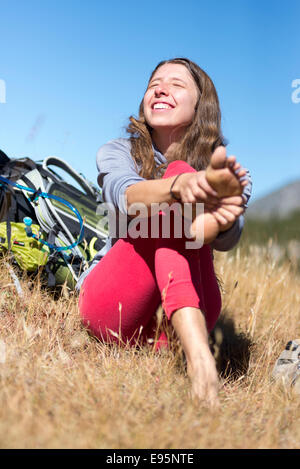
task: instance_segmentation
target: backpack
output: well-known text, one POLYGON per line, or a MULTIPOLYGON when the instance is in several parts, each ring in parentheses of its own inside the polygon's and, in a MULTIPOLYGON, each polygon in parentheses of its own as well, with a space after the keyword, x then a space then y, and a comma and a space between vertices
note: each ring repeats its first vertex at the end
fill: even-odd
POLYGON ((20 268, 29 272, 36 272, 42 269, 47 278, 47 283, 49 287, 66 284, 73 290, 80 275, 89 265, 94 256, 105 244, 108 233, 107 225, 101 222, 103 215, 97 215, 97 208, 102 201, 101 192, 81 174, 77 172, 65 161, 55 156, 50 156, 40 162, 35 162, 29 158, 11 159, 0 150, 0 250, 9 251, 20 268), (73 182, 68 182, 57 172, 57 168, 63 170, 73 182))

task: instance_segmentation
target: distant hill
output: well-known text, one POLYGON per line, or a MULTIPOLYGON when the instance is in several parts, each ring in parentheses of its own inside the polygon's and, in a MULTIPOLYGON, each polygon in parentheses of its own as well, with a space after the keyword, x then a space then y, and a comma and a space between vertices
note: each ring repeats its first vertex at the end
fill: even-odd
POLYGON ((246 218, 249 219, 265 220, 273 218, 277 218, 282 219, 287 217, 292 213, 298 210, 300 211, 300 180, 298 180, 286 185, 279 189, 249 204, 249 206, 246 212, 246 218))

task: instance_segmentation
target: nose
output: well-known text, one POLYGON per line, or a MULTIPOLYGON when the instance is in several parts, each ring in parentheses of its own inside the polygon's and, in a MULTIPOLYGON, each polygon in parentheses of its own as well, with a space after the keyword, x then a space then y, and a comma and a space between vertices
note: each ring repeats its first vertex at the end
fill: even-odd
POLYGON ((169 94, 169 90, 167 84, 162 82, 159 82, 155 88, 155 96, 159 97, 159 96, 163 95, 167 95, 169 94))

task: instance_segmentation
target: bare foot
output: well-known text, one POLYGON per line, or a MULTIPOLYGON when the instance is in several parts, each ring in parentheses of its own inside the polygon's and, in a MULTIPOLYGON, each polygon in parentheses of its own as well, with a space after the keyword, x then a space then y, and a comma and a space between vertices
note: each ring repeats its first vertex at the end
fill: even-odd
POLYGON ((239 180, 246 175, 246 171, 242 169, 240 164, 236 162, 236 159, 233 155, 227 158, 225 147, 221 146, 214 151, 211 160, 206 170, 206 179, 209 184, 218 194, 218 198, 240 195, 242 194, 244 186, 247 184, 248 180, 239 180))
MULTIPOLYGON (((217 193, 219 198, 241 196, 244 186, 248 183, 247 179, 242 179, 246 175, 246 171, 242 169, 240 164, 236 162, 234 155, 227 158, 225 147, 219 146, 214 152, 211 158, 211 162, 207 168, 205 174, 208 183, 217 193)), ((207 204, 203 213, 193 217, 193 221, 190 228, 190 232, 193 238, 203 242, 203 244, 208 244, 214 240, 220 231, 224 229, 222 225, 227 226, 229 222, 233 223, 234 219, 239 215, 242 209, 238 207, 234 207, 235 214, 230 214, 222 209, 224 213, 231 217, 228 221, 219 215, 213 216, 213 209, 208 208, 207 204), (221 226, 216 220, 221 220, 221 226)))
POLYGON ((206 326, 205 314, 198 308, 186 306, 175 311, 171 317, 171 323, 181 343, 187 362, 187 372, 191 382, 191 390, 192 398, 211 407, 216 407, 218 404, 218 399, 219 381, 215 361, 211 352, 208 341, 208 334, 206 326))
POLYGON ((204 404, 211 408, 219 408, 219 402, 218 396, 219 386, 219 380, 214 359, 210 352, 204 357, 200 357, 198 363, 193 365, 188 364, 187 372, 191 382, 191 396, 193 400, 204 404))

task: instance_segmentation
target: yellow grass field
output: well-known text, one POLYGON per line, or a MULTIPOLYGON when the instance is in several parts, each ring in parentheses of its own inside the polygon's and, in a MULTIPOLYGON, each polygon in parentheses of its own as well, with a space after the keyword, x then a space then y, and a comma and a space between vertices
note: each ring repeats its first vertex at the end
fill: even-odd
POLYGON ((5 259, 1 260, 0 348, 0 448, 43 448, 180 449, 211 448, 256 449, 292 449, 300 447, 300 397, 269 379, 276 360, 288 341, 300 337, 300 278, 288 261, 279 265, 273 260, 268 247, 260 248, 253 245, 248 253, 239 247, 231 253, 215 253, 216 271, 223 284, 223 308, 217 331, 212 342, 222 379, 220 394, 221 408, 215 412, 191 402, 189 394, 190 387, 180 350, 154 353, 151 347, 138 350, 103 345, 89 335, 81 326, 75 296, 66 293, 56 300, 41 288, 38 281, 31 284, 27 278, 20 279, 23 295, 18 294, 5 259))

